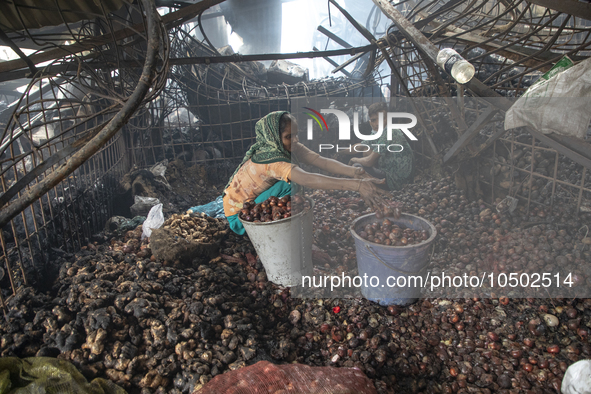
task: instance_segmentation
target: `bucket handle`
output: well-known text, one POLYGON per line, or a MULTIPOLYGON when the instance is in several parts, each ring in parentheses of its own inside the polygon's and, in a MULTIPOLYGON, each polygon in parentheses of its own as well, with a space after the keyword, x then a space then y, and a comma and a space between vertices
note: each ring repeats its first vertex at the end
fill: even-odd
POLYGON ((370 245, 366 244, 366 248, 373 254, 373 256, 387 268, 396 272, 400 274, 407 275, 413 275, 422 274, 426 269, 428 265, 429 264, 426 265, 420 270, 416 272, 410 272, 392 267, 388 265, 379 257, 377 255, 371 248, 370 245))

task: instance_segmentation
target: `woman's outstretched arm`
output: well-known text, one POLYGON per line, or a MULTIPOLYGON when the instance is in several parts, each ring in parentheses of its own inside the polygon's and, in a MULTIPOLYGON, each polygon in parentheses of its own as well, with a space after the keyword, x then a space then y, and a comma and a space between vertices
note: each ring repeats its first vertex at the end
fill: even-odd
POLYGON ((348 179, 338 178, 307 172, 297 166, 292 168, 291 180, 298 184, 308 188, 326 190, 344 190, 357 191, 368 205, 374 210, 386 204, 382 196, 389 194, 375 186, 385 181, 374 178, 356 179, 348 179))
POLYGON ((370 177, 364 173, 363 169, 344 164, 336 160, 323 157, 308 148, 302 144, 298 142, 294 147, 296 153, 303 163, 311 165, 328 172, 332 174, 345 176, 350 178, 361 177, 370 177))

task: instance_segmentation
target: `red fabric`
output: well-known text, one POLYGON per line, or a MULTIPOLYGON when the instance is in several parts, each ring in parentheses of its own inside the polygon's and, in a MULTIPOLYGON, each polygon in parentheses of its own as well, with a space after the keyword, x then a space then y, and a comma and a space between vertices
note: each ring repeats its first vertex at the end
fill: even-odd
POLYGON ((286 394, 291 393, 296 394, 378 394, 373 383, 361 370, 353 368, 319 367, 312 367, 302 364, 292 364, 276 365, 266 361, 261 361, 256 364, 216 376, 201 388, 193 392, 193 394, 286 394))

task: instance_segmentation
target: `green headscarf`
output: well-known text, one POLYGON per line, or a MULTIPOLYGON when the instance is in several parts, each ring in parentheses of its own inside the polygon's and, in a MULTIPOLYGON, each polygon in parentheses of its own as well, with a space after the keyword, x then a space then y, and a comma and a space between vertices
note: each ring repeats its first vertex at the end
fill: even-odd
POLYGON ((234 177, 244 163, 251 159, 254 163, 261 164, 267 164, 277 162, 291 162, 292 158, 290 153, 284 148, 279 130, 280 120, 281 116, 290 112, 284 111, 276 111, 270 113, 258 121, 255 126, 255 131, 256 141, 246 153, 241 163, 232 175, 224 189, 229 187, 234 177))

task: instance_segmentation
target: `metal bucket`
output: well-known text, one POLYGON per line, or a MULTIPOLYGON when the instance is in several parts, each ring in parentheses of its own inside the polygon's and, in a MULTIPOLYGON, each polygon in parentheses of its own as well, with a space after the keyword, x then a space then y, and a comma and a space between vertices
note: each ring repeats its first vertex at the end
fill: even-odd
POLYGON ((383 305, 408 305, 414 303, 420 295, 420 284, 425 278, 424 272, 428 264, 437 232, 435 228, 431 223, 420 217, 403 213, 399 219, 387 218, 394 224, 410 228, 414 230, 426 230, 429 235, 428 239, 418 244, 403 246, 388 246, 375 243, 362 239, 358 233, 367 225, 376 221, 374 213, 357 218, 352 224, 350 230, 355 241, 356 252, 359 275, 363 278, 367 274, 367 281, 363 281, 361 292, 365 298, 383 305), (399 283, 406 283, 404 287, 389 286, 387 280, 390 276, 390 284, 399 283), (377 283, 371 280, 375 276, 380 280, 376 287, 371 285, 377 283))
POLYGON ((311 276, 313 271, 312 256, 313 228, 313 201, 309 199, 310 208, 288 218, 270 222, 256 223, 240 220, 244 227, 265 269, 267 278, 276 284, 288 287, 301 285, 302 275, 311 276))

